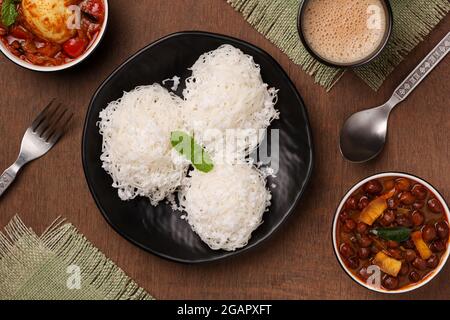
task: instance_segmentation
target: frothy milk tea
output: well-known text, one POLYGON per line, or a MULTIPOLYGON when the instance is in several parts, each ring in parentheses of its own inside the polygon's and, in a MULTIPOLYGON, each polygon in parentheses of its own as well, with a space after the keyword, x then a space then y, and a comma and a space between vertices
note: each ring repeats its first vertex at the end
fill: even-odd
POLYGON ((387 22, 388 16, 384 5, 381 0, 310 0, 307 4, 302 19, 302 26, 305 39, 312 50, 323 59, 335 64, 349 64, 356 63, 368 58, 377 51, 384 40, 387 28, 387 22))

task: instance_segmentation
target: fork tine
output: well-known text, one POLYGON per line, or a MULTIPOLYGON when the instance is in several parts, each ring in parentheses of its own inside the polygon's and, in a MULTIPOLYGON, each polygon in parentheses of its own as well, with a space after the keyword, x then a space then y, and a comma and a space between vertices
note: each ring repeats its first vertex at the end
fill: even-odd
POLYGON ((62 108, 61 111, 55 112, 54 116, 49 121, 47 128, 42 133, 40 136, 45 140, 46 140, 52 135, 56 128, 57 128, 58 124, 64 116, 68 110, 64 108, 62 108))
POLYGON ((66 115, 66 119, 59 124, 59 126, 55 127, 54 131, 52 133, 47 140, 47 142, 53 145, 59 140, 66 131, 69 126, 72 119, 74 115, 75 114, 71 113, 67 116, 66 115))
POLYGON ((49 111, 48 110, 47 115, 46 115, 38 126, 35 131, 41 138, 44 134, 51 126, 62 112, 62 105, 63 104, 59 103, 49 111))
POLYGON ((32 130, 35 131, 41 123, 43 119, 47 116, 48 112, 55 100, 55 98, 53 98, 50 102, 37 117, 36 117, 31 126, 32 130))

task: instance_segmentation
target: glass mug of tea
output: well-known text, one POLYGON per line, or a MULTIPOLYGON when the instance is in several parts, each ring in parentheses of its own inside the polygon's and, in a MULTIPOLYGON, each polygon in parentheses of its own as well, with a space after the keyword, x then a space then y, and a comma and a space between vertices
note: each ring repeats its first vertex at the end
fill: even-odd
POLYGON ((309 53, 320 62, 333 67, 348 68, 361 66, 368 63, 377 57, 386 46, 391 34, 393 22, 392 10, 388 0, 304 0, 299 9, 298 22, 298 29, 301 41, 309 53))

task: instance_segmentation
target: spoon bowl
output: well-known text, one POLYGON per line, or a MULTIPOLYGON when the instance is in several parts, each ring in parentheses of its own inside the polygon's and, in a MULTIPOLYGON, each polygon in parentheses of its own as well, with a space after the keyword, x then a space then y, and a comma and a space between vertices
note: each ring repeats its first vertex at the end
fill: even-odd
POLYGON ((390 113, 397 104, 405 100, 410 94, 443 59, 450 51, 450 33, 448 33, 441 41, 413 71, 394 92, 390 100, 381 106, 356 113, 347 119, 342 129, 340 137, 340 149, 343 156, 350 161, 359 163, 368 161, 374 158, 383 150, 386 140, 388 126, 388 122, 390 113))
POLYGON ((345 123, 341 132, 340 141, 340 149, 343 156, 350 161, 357 163, 368 161, 374 158, 383 150, 386 140, 388 125, 389 114, 391 109, 388 104, 384 104, 384 105, 371 109, 366 110, 353 114, 345 123))

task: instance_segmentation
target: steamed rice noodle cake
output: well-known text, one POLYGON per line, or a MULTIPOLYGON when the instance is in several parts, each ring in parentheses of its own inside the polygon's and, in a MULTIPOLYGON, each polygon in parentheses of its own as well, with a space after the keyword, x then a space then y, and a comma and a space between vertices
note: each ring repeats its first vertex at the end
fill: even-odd
POLYGON ((139 196, 148 197, 154 206, 175 191, 185 176, 188 165, 172 148, 169 137, 172 131, 183 129, 183 121, 180 112, 182 100, 159 85, 154 85, 138 87, 132 91, 124 93, 123 97, 116 101, 111 102, 100 114, 99 128, 103 138, 102 152, 101 159, 103 163, 103 168, 109 173, 113 180, 112 186, 118 189, 118 195, 123 200, 129 200, 139 196))
POLYGON ((270 191, 266 189, 266 181, 262 174, 253 166, 246 164, 237 165, 216 165, 210 173, 203 173, 196 170, 190 173, 190 177, 185 181, 179 195, 180 204, 186 213, 185 218, 192 228, 211 249, 233 251, 247 245, 252 233, 262 222, 263 214, 270 205, 271 195, 270 191))
POLYGON ((277 90, 269 87, 262 80, 260 69, 251 56, 245 54, 240 50, 230 45, 224 45, 215 50, 204 54, 191 66, 192 76, 186 80, 186 87, 183 93, 185 101, 184 112, 189 129, 193 131, 199 141, 214 155, 221 152, 233 153, 234 158, 248 155, 257 147, 264 137, 264 131, 279 114, 274 107, 277 97, 277 90), (226 132, 230 129, 241 129, 228 131, 228 138, 239 142, 230 146, 230 140, 226 140, 226 132), (225 142, 229 143, 225 149, 225 142))

